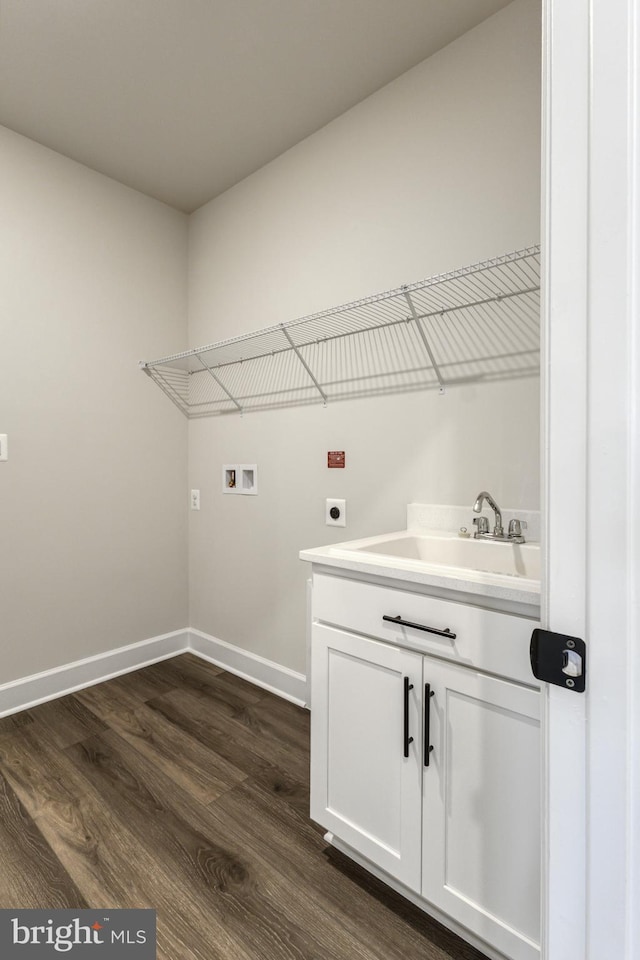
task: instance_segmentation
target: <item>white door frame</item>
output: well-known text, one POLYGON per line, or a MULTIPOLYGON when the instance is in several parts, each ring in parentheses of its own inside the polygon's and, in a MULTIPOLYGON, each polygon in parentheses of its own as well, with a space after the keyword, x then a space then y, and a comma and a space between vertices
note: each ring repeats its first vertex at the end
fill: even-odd
POLYGON ((640 0, 544 0, 544 171, 543 229, 545 260, 543 375, 543 503, 546 549, 543 621, 550 629, 584 637, 588 654, 587 690, 584 696, 550 686, 546 699, 545 926, 543 960, 640 960, 640 552, 636 542, 640 498, 640 0))

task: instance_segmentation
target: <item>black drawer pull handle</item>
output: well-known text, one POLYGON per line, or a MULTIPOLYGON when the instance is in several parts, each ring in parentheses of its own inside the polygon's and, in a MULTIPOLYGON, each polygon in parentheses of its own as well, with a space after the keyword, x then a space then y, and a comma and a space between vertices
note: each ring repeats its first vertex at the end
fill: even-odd
POLYGON ((413 687, 409 680, 409 677, 404 677, 404 713, 403 736, 403 743, 404 757, 409 758, 409 746, 413 741, 413 737, 409 736, 409 692, 413 687))
POLYGON ((430 688, 430 684, 426 682, 424 694, 424 766, 429 768, 430 762, 430 754, 434 749, 430 742, 430 698, 434 696, 434 692, 430 688))
POLYGON ((446 637, 453 640, 456 639, 456 634, 451 632, 448 627, 443 630, 416 623, 404 620, 400 615, 394 617, 386 615, 383 615, 383 621, 385 621, 420 630, 433 634, 446 637))

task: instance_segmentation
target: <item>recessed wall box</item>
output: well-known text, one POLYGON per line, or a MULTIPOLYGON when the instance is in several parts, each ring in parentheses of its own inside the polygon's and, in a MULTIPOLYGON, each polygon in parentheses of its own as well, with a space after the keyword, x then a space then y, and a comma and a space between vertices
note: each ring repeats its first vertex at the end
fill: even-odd
POLYGON ((257 464, 224 464, 222 470, 222 492, 228 494, 253 495, 257 495, 258 489, 257 464))

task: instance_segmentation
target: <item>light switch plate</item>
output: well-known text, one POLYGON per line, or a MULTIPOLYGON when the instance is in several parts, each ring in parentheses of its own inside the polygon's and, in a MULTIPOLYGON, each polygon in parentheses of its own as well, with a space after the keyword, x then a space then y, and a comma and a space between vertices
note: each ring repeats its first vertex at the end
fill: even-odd
POLYGON ((0 434, 0 461, 8 461, 8 438, 6 434, 0 434))

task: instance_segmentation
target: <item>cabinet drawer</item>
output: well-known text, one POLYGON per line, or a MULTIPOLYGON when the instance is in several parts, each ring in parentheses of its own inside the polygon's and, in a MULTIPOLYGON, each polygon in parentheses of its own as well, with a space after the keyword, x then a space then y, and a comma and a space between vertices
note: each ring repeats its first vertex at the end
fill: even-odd
POLYGON ((323 574, 315 573, 313 583, 312 616, 315 620, 443 658, 490 673, 533 686, 540 686, 532 673, 529 658, 529 641, 536 621, 515 615, 493 611, 402 589, 323 574), (405 626, 384 620, 383 616, 400 617, 406 621, 442 631, 449 629, 454 638, 424 631, 417 627, 405 626))

